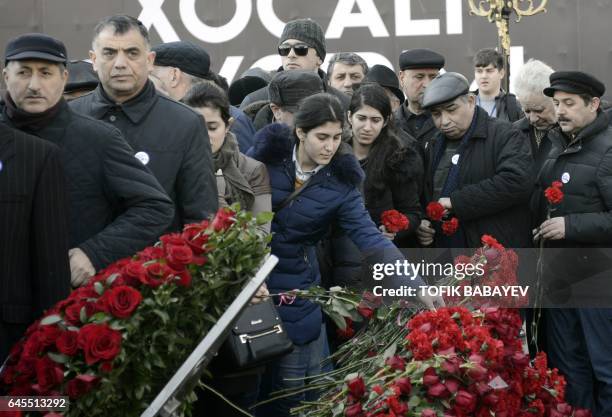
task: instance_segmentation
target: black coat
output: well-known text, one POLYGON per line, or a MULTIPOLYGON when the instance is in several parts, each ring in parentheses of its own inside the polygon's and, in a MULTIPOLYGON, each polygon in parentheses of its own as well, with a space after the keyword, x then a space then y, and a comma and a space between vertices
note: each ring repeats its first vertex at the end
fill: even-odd
MULTIPOLYGON (((385 189, 381 192, 376 190, 366 182, 363 190, 365 206, 372 220, 377 226, 381 226, 381 216, 384 211, 394 209, 404 214, 410 220, 409 229, 398 233, 393 243, 399 248, 415 246, 414 234, 421 220, 421 210, 419 202, 419 190, 423 175, 423 166, 421 158, 414 146, 412 147, 403 147, 385 155, 385 170, 383 174, 385 189)), ((361 274, 363 270, 363 258, 357 246, 345 235, 336 231, 331 240, 330 261, 333 267, 332 278, 334 285, 357 287, 361 285, 361 274)), ((370 174, 367 163, 364 168, 367 178, 370 174)))
POLYGON ((203 117, 188 107, 157 93, 153 84, 149 81, 139 95, 121 105, 117 105, 106 95, 101 85, 91 93, 70 102, 72 109, 78 112, 109 123, 118 128, 138 156, 147 160, 146 164, 175 204, 175 217, 169 230, 180 230, 184 224, 200 221, 217 210, 217 191, 211 154, 211 148, 207 130, 203 117))
POLYGON ((545 189, 551 185, 553 181, 561 181, 566 173, 563 187, 564 199, 555 209, 553 217, 565 217, 565 240, 549 241, 549 246, 562 247, 610 247, 612 243, 612 127, 609 127, 609 117, 601 111, 594 122, 583 129, 572 143, 568 145, 568 139, 558 128, 550 134, 553 147, 545 161, 537 180, 532 207, 539 214, 538 225, 545 220, 547 204, 543 195, 545 189))
POLYGON ((407 101, 397 109, 395 113, 395 121, 397 128, 414 138, 420 146, 420 148, 423 152, 429 146, 428 144, 435 136, 438 131, 436 128, 430 115, 423 115, 426 119, 420 129, 416 129, 414 122, 415 118, 419 117, 410 111, 407 106, 407 101))
POLYGON ((68 295, 70 286, 70 271, 68 257, 68 204, 60 151, 55 145, 11 128, 0 121, 0 237, 0 324, 0 364, 4 361, 9 349, 23 333, 26 327, 45 310, 68 295))
MULTIPOLYGON (((486 110, 476 107, 478 114, 474 132, 461 157, 458 187, 450 196, 454 213, 462 226, 465 233, 468 247, 480 247, 482 234, 492 235, 505 246, 510 248, 531 247, 529 200, 533 188, 532 161, 528 142, 524 140, 522 134, 509 123, 488 117, 486 110)), ((431 202, 433 193, 433 170, 432 163, 435 146, 429 146, 427 155, 424 197, 424 202, 431 202)), ((434 141, 443 140, 442 133, 438 133, 434 141)))
POLYGON ((513 123, 514 127, 520 130, 526 140, 529 140, 531 153, 534 160, 534 177, 537 177, 538 173, 553 146, 549 137, 549 131, 542 137, 539 147, 535 137, 534 129, 531 126, 528 119, 525 117, 513 123))
POLYGON ((118 259, 130 256, 152 243, 166 230, 174 215, 173 204, 155 178, 133 155, 133 151, 125 141, 118 130, 107 124, 72 111, 64 102, 58 113, 49 125, 40 130, 28 132, 45 139, 60 147, 64 170, 66 174, 70 204, 70 247, 79 247, 88 257, 97 271, 118 259))

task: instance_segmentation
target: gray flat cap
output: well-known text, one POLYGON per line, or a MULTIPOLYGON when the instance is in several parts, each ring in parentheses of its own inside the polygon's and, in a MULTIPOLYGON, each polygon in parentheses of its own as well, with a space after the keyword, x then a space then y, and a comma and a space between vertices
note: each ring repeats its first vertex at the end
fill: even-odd
POLYGON ((433 79, 426 89, 423 98, 422 108, 427 109, 437 105, 451 101, 460 96, 467 94, 469 91, 469 82, 463 75, 453 72, 446 72, 433 79))

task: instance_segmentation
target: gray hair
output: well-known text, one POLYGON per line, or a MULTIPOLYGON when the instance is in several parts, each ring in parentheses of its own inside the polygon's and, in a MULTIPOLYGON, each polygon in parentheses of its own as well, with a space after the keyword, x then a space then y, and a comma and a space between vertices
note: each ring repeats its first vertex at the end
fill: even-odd
POLYGON ((368 66, 366 62, 362 57, 355 53, 347 52, 341 52, 335 54, 330 60, 328 64, 327 73, 327 77, 331 78, 333 71, 335 63, 342 63, 349 66, 356 65, 361 65, 365 76, 368 71, 368 66))
POLYGON ((543 95, 543 90, 551 85, 550 84, 549 76, 555 71, 552 68, 540 60, 531 59, 521 67, 517 73, 514 82, 514 87, 516 95, 520 98, 524 98, 533 95, 543 95))

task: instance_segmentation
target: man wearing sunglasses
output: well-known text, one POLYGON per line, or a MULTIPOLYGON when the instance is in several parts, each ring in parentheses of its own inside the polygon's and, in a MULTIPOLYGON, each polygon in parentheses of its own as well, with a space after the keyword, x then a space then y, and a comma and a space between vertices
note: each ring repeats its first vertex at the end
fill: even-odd
MULTIPOLYGON (((280 38, 277 50, 282 60, 282 67, 278 68, 278 72, 295 70, 312 71, 318 74, 327 86, 327 77, 320 67, 325 58, 326 52, 325 38, 321 26, 316 22, 310 18, 294 20, 287 23, 280 38)), ((256 102, 266 102, 270 99, 268 97, 267 86, 246 96, 240 106, 242 110, 256 102)), ((328 86, 326 91, 332 94, 339 98, 344 107, 348 109, 349 97, 335 88, 328 86)))

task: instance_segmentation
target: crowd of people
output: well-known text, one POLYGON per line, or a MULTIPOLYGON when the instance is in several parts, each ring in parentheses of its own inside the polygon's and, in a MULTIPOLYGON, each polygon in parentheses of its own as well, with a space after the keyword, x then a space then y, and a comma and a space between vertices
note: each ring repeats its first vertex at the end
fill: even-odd
MULTIPOLYGON (((516 75, 515 95, 500 88, 506 71, 502 55, 492 48, 479 51, 474 57, 474 78, 479 89, 470 92, 470 81, 435 51, 423 48, 406 50, 398 57, 399 72, 381 65, 370 67, 357 53, 336 53, 324 72, 326 45, 322 28, 310 18, 287 22, 277 47, 283 65, 274 72, 252 67, 231 84, 210 69, 211 58, 204 48, 184 40, 151 46, 147 29, 137 19, 121 14, 103 19, 94 30, 89 60, 70 61, 64 42, 44 34, 30 33, 17 36, 4 46, 4 88, 0 105, 0 364, 28 325, 46 309, 110 263, 135 253, 165 233, 207 218, 219 208, 237 203, 253 213, 275 211, 274 220, 261 231, 273 233, 271 251, 280 259, 258 296, 321 285, 361 287, 364 263, 405 260, 398 248, 473 248, 481 246, 481 236, 488 233, 509 249, 536 247, 542 239, 549 248, 604 248, 612 244, 612 127, 602 99, 606 87, 592 75, 578 71, 555 71, 540 60, 529 60, 516 75), (457 232, 448 237, 425 216, 425 206, 434 200, 459 221, 457 232), (409 219, 409 229, 394 234, 381 223, 382 212, 395 208, 409 219), (554 181, 562 181, 565 200, 550 217, 542 193, 554 181)), ((551 364, 568 377, 567 400, 574 406, 592 409, 597 417, 612 416, 612 308, 558 309, 546 311, 546 342, 551 364)), ((321 360, 331 352, 322 309, 306 300, 277 307, 295 349, 262 369, 234 378, 234 390, 218 384, 237 405, 247 408, 275 391, 305 385, 304 378, 321 373, 321 360)), ((317 394, 311 391, 271 402, 254 410, 258 416, 288 417, 290 408, 317 394)), ((207 395, 195 415, 232 415, 232 410, 207 395)), ((430 309, 444 304, 440 298, 423 296, 420 301, 430 309)), ((403 282, 400 277, 390 277, 387 286, 403 282)), ((426 285, 420 276, 409 285, 426 285)))

